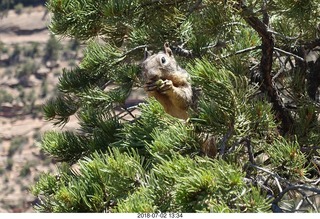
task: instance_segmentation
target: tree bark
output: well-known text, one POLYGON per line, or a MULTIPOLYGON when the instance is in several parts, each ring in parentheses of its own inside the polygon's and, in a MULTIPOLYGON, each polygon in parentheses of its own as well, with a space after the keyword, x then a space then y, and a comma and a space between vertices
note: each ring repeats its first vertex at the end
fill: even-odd
POLYGON ((264 10, 263 18, 263 22, 257 18, 251 10, 240 0, 237 6, 237 9, 240 10, 240 14, 245 21, 258 33, 261 38, 262 42, 261 48, 262 50, 262 55, 260 65, 260 70, 263 80, 261 85, 261 89, 266 92, 270 100, 273 105, 273 109, 276 113, 276 119, 281 122, 281 128, 282 134, 285 134, 291 130, 292 128, 293 121, 289 111, 282 105, 282 103, 272 82, 272 74, 271 76, 273 62, 274 42, 274 38, 272 34, 268 30, 268 25, 267 27, 269 21, 267 12, 268 11, 264 10))

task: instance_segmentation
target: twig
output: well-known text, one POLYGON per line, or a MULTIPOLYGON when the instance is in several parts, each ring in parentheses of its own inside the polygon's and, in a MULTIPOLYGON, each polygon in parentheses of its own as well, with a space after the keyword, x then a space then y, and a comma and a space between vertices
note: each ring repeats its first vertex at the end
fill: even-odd
POLYGON ((320 149, 320 146, 310 146, 306 147, 301 147, 300 151, 302 152, 306 152, 315 151, 320 149))
POLYGON ((237 51, 234 53, 220 57, 224 59, 225 58, 231 57, 232 56, 237 55, 248 52, 258 49, 261 49, 261 46, 253 46, 255 47, 251 47, 247 48, 237 51))
POLYGON ((284 191, 283 190, 277 177, 274 177, 275 180, 280 192, 284 191))
POLYGON ((257 169, 267 173, 272 176, 279 179, 281 181, 288 183, 287 180, 281 177, 277 174, 272 172, 271 171, 261 167, 254 164, 252 164, 250 163, 249 165, 257 169))
POLYGON ((147 45, 142 45, 135 47, 132 49, 122 54, 119 58, 122 58, 134 51, 139 49, 143 49, 149 46, 147 45))
POLYGON ((233 128, 231 128, 233 127, 229 128, 228 132, 225 134, 222 140, 220 151, 220 155, 224 156, 223 155, 225 154, 225 150, 226 144, 233 132, 233 128))
POLYGON ((142 49, 146 49, 144 48, 148 47, 148 45, 142 45, 138 46, 133 48, 134 49, 129 50, 121 55, 121 56, 118 57, 118 60, 113 63, 115 65, 119 64, 126 56, 132 52, 136 51, 134 50, 142 49))
POLYGON ((279 52, 287 55, 292 56, 298 59, 303 62, 305 62, 305 60, 301 57, 292 53, 288 52, 276 47, 274 47, 274 51, 275 50, 279 52))
POLYGON ((191 58, 193 57, 193 53, 192 50, 190 50, 184 49, 182 45, 181 46, 179 45, 177 46, 170 46, 170 48, 174 53, 184 57, 188 57, 191 58))
POLYGON ((302 194, 304 193, 298 189, 308 190, 315 193, 320 194, 320 189, 315 188, 302 185, 291 185, 287 187, 278 195, 279 196, 275 199, 274 199, 273 203, 278 203, 288 191, 295 190, 299 191, 302 194))
POLYGON ((286 36, 273 30, 268 29, 268 32, 281 37, 288 40, 296 40, 301 36, 292 37, 286 36))
POLYGON ((292 69, 296 68, 295 67, 295 66, 291 59, 289 57, 288 61, 292 69))
POLYGON ((248 192, 249 192, 253 189, 249 189, 247 192, 246 188, 244 188, 240 195, 235 197, 232 199, 231 198, 231 202, 233 202, 240 198, 245 194, 248 192))
MULTIPOLYGON (((132 112, 125 107, 122 107, 122 109, 124 109, 133 119, 137 118, 132 114, 132 112)), ((132 109, 132 111, 133 111, 133 110, 132 109)))
POLYGON ((191 7, 186 15, 186 17, 189 17, 195 10, 199 8, 199 7, 202 2, 202 0, 199 0, 191 7))
POLYGON ((318 185, 320 182, 320 178, 314 183, 312 184, 314 185, 318 185))
POLYGON ((272 189, 265 185, 268 180, 267 178, 264 182, 262 179, 259 181, 257 179, 257 183, 260 187, 264 189, 268 192, 269 192, 269 194, 272 198, 274 195, 274 191, 272 189))
POLYGON ((305 198, 307 202, 311 205, 316 212, 317 214, 318 212, 317 208, 314 204, 309 198, 307 195, 305 198))
POLYGON ((232 22, 222 25, 222 28, 230 26, 240 25, 238 26, 246 27, 246 25, 240 22, 232 22))
POLYGON ((218 49, 225 48, 227 44, 227 42, 225 41, 218 40, 218 41, 217 43, 213 45, 209 45, 204 47, 201 47, 200 50, 205 50, 210 49, 214 48, 212 49, 218 49))
POLYGON ((304 199, 301 199, 297 206, 296 205, 295 211, 299 211, 300 208, 304 201, 304 199))
POLYGON ((131 112, 135 110, 136 108, 137 110, 137 106, 131 106, 133 107, 126 107, 128 108, 120 107, 125 110, 123 111, 122 111, 116 115, 119 119, 121 119, 125 117, 125 116, 129 114, 134 118, 136 118, 131 112), (123 114, 125 115, 122 115, 123 114))
POLYGON ((266 0, 264 0, 262 6, 261 10, 263 15, 263 22, 267 27, 269 24, 269 16, 267 12, 267 4, 266 0))
POLYGON ((251 143, 250 139, 246 138, 244 138, 238 143, 240 144, 245 143, 245 144, 247 148, 249 159, 249 161, 253 164, 255 164, 253 153, 251 145, 251 143))
POLYGON ((313 208, 317 213, 318 211, 316 207, 313 202, 309 199, 309 196, 304 192, 299 190, 299 189, 295 190, 300 193, 303 197, 303 200, 306 200, 313 208))
POLYGON ((279 52, 276 52, 277 58, 278 58, 280 63, 281 63, 281 67, 279 71, 272 77, 272 82, 275 83, 275 79, 281 74, 284 72, 285 66, 285 62, 284 64, 280 57, 278 53, 279 52))
POLYGON ((315 193, 308 195, 309 198, 314 198, 314 196, 319 196, 319 194, 315 193))
POLYGON ((102 90, 104 90, 106 87, 112 83, 113 83, 113 80, 109 80, 99 88, 102 90))
POLYGON ((141 7, 142 8, 146 7, 151 6, 154 4, 159 4, 159 3, 165 6, 174 5, 178 3, 181 3, 185 0, 176 1, 172 2, 172 1, 169 3, 164 3, 160 2, 163 0, 151 0, 153 1, 148 1, 145 3, 138 6, 137 8, 141 7))

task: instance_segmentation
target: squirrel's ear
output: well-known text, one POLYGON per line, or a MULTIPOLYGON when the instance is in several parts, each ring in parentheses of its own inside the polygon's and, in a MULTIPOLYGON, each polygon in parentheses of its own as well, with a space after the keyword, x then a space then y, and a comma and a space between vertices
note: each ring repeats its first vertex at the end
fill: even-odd
POLYGON ((169 46, 169 44, 167 41, 164 45, 164 51, 169 57, 173 57, 173 55, 172 51, 169 46))
POLYGON ((147 47, 145 47, 144 54, 144 60, 146 60, 150 55, 151 57, 151 53, 147 50, 147 47))

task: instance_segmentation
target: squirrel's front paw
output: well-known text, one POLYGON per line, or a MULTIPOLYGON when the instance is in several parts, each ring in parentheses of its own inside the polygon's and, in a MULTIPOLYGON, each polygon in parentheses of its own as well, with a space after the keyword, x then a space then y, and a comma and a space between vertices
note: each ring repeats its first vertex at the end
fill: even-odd
POLYGON ((173 84, 171 80, 164 80, 160 79, 156 81, 150 81, 145 84, 144 88, 145 90, 150 92, 151 91, 157 91, 162 94, 166 94, 169 90, 172 90, 173 86, 173 84))
POLYGON ((149 80, 151 81, 149 81, 144 85, 144 89, 147 91, 154 91, 158 90, 159 87, 163 84, 163 80, 160 79, 156 81, 149 80))
POLYGON ((173 89, 173 84, 171 80, 169 80, 165 79, 167 80, 162 81, 162 83, 158 88, 157 90, 162 94, 165 94, 169 91, 173 89))

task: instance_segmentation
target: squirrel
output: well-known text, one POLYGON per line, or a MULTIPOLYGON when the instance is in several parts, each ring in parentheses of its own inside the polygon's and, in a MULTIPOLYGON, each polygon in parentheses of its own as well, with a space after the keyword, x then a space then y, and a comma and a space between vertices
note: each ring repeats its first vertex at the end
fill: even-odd
MULTIPOLYGON (((148 57, 146 57, 142 64, 142 71, 145 82, 144 88, 149 97, 155 97, 160 103, 168 114, 181 119, 187 120, 189 116, 188 111, 189 107, 193 108, 197 104, 197 100, 199 95, 199 90, 192 89, 190 81, 190 77, 186 70, 180 67, 177 63, 170 48, 168 43, 164 43, 164 50, 158 53, 148 57)), ((206 137, 202 136, 200 141, 202 153, 212 158, 216 157, 217 149, 214 136, 208 135, 206 137)))
POLYGON ((143 61, 142 65, 142 69, 143 75, 145 82, 144 88, 147 93, 149 97, 155 97, 158 102, 163 106, 165 111, 169 114, 175 117, 186 120, 189 117, 187 112, 189 107, 192 103, 193 94, 190 81, 190 77, 186 70, 180 67, 177 63, 170 48, 168 43, 164 43, 164 50, 158 53, 148 57, 143 61))

